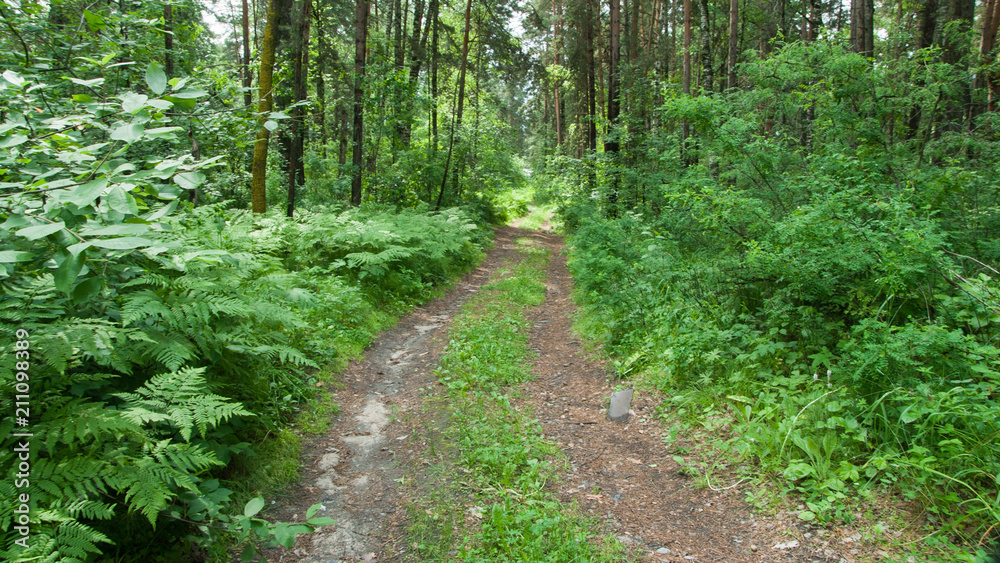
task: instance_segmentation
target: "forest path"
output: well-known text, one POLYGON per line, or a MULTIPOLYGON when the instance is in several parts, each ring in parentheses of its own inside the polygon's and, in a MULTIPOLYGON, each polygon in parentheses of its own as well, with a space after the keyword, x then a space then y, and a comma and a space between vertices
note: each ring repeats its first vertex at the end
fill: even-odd
POLYGON ((410 552, 406 531, 413 498, 420 490, 409 485, 435 457, 433 429, 445 425, 446 409, 440 402, 444 394, 433 375, 444 349, 451 320, 497 269, 517 255, 516 238, 527 237, 551 252, 544 303, 527 311, 532 325, 530 342, 538 357, 532 364, 536 379, 522 386, 523 400, 543 426, 545 438, 555 442, 568 458, 568 472, 550 486, 566 504, 577 503, 581 511, 602 521, 606 531, 616 536, 639 562, 715 561, 720 562, 853 562, 835 551, 851 547, 835 540, 832 532, 800 528, 794 515, 781 514, 773 518, 754 515, 742 498, 745 491, 738 486, 716 491, 695 486, 694 480, 682 474, 672 454, 684 447, 683 438, 668 449, 663 438, 667 430, 655 412, 662 399, 637 391, 627 425, 608 421, 606 410, 612 388, 607 367, 587 353, 571 327, 575 309, 571 297, 573 283, 566 266, 562 236, 504 226, 497 230, 495 244, 481 265, 440 298, 412 312, 374 342, 362 360, 353 362, 342 375, 343 387, 334 395, 342 410, 324 435, 304 444, 300 480, 269 513, 272 519, 302 520, 309 505, 321 502, 325 508, 319 515, 332 517, 338 524, 299 538, 292 552, 270 552, 269 561, 305 562, 418 561, 410 552))

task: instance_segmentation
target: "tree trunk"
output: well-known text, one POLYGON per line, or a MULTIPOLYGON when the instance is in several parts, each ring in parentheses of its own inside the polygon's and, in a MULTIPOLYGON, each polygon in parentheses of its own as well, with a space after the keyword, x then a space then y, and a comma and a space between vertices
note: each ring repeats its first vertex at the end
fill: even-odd
MULTIPOLYGON (((607 100, 608 106, 607 117, 610 129, 617 125, 620 112, 620 68, 620 0, 610 0, 610 50, 608 88, 607 100)), ((620 146, 617 139, 609 139, 604 142, 604 151, 610 153, 618 153, 620 146)), ((609 136, 613 137, 618 133, 609 131, 609 136)))
POLYGON ((164 71, 168 77, 173 76, 174 72, 173 57, 173 41, 172 18, 172 6, 168 2, 164 7, 164 71))
MULTIPOLYGON (((938 6, 938 0, 924 0, 918 12, 918 22, 915 48, 919 50, 929 47, 933 44, 936 29, 938 6)), ((907 130, 904 138, 909 140, 914 138, 919 131, 922 114, 922 109, 917 103, 911 107, 907 123, 907 130)), ((917 86, 921 85, 923 81, 918 79, 917 86)))
POLYGON ((361 202, 363 170, 363 120, 364 98, 364 83, 366 67, 368 18, 370 3, 364 0, 357 0, 356 4, 355 37, 355 63, 353 149, 352 161, 353 169, 351 200, 351 206, 359 206, 361 202))
MULTIPOLYGON (((555 115, 556 142, 557 152, 562 143, 561 110, 560 106, 559 87, 560 78, 557 74, 554 81, 553 88, 554 93, 555 115)), ((554 62, 557 72, 560 63, 559 56, 559 34, 561 21, 560 20, 559 0, 556 0, 552 6, 553 14, 554 36, 553 40, 554 62)))
POLYGON ((438 83, 439 49, 439 41, 438 2, 436 1, 432 3, 435 8, 431 16, 433 19, 432 29, 431 75, 431 130, 432 152, 436 154, 438 147, 438 96, 439 92, 438 83))
MULTIPOLYGON (((440 209, 446 185, 454 147, 456 131, 461 127, 465 92, 465 81, 469 49, 469 39, 471 24, 471 18, 472 0, 468 0, 466 8, 462 53, 458 84, 458 96, 456 113, 453 122, 442 182, 438 197, 434 209, 440 209)), ((458 183, 457 172, 454 179, 454 185, 458 183)))
MULTIPOLYGON (((683 10, 684 24, 683 51, 683 60, 682 93, 689 96, 691 92, 691 63, 690 48, 692 36, 692 17, 691 0, 684 0, 683 10)), ((680 149, 682 161, 687 162, 687 142, 690 132, 690 128, 689 124, 686 120, 682 122, 681 143, 680 149)))
MULTIPOLYGON (((965 33, 972 25, 975 13, 975 0, 951 0, 948 6, 947 21, 945 29, 945 36, 942 42, 942 61, 964 70, 968 68, 967 61, 962 59, 969 51, 965 33)), ((960 90, 957 96, 952 96, 947 100, 944 113, 945 119, 944 125, 946 129, 953 131, 960 129, 963 118, 971 116, 971 99, 970 82, 962 81, 960 85, 960 90)))
MULTIPOLYGON (((305 134, 306 130, 305 109, 302 105, 296 105, 291 115, 291 148, 288 163, 288 188, 287 217, 293 217, 297 187, 304 182, 304 163, 303 158, 305 134)), ((297 27, 300 32, 295 34, 293 46, 293 81, 294 99, 295 105, 305 101, 307 94, 307 82, 311 0, 303 0, 297 27)))
POLYGON ((709 92, 713 91, 714 77, 713 63, 711 49, 711 34, 709 16, 709 7, 708 0, 700 0, 700 25, 701 49, 702 79, 700 85, 703 91, 709 92))
POLYGON ((727 89, 732 89, 737 87, 736 67, 738 55, 738 24, 739 0, 730 0, 728 54, 728 66, 727 89))
MULTIPOLYGON (((980 43, 980 56, 983 63, 990 63, 990 55, 995 47, 998 30, 1000 26, 1000 0, 988 0, 984 11, 983 26, 980 43)), ((997 110, 1000 99, 1000 77, 994 72, 976 72, 976 88, 982 87, 983 79, 982 75, 985 74, 985 81, 988 88, 988 102, 987 109, 992 112, 997 110)))
POLYGON ((868 58, 874 57, 874 4, 873 0, 851 0, 850 43, 854 51, 868 58))
POLYGON ((597 120, 596 109, 596 64, 595 59, 594 36, 595 15, 592 0, 586 0, 587 12, 587 20, 585 24, 585 36, 587 60, 587 91, 588 113, 588 148, 591 152, 596 151, 597 130, 596 125, 597 120))
POLYGON ((251 91, 252 81, 252 77, 250 69, 250 59, 251 55, 250 46, 249 19, 249 11, 248 0, 242 0, 242 7, 243 63, 243 77, 244 99, 245 107, 250 107, 252 103, 252 96, 251 91))
POLYGON ((273 74, 277 41, 277 29, 280 23, 279 0, 269 0, 267 14, 267 20, 261 50, 260 74, 258 80, 259 97, 258 106, 258 114, 262 124, 257 133, 252 164, 251 196, 253 213, 266 213, 266 188, 265 184, 269 135, 270 131, 263 125, 272 109, 273 103, 273 74))
POLYGON ((619 132, 615 130, 619 120, 620 108, 620 35, 621 31, 620 18, 620 0, 610 0, 610 45, 608 103, 608 126, 609 130, 604 145, 604 149, 611 159, 610 185, 607 198, 608 206, 608 215, 612 217, 617 216, 617 210, 619 179, 616 168, 620 144, 617 137, 619 132))

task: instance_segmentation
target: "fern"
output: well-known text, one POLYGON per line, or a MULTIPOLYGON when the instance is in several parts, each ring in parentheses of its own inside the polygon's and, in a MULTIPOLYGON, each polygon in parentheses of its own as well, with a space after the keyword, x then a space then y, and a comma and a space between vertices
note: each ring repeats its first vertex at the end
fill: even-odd
POLYGON ((241 404, 229 402, 226 398, 207 392, 207 383, 204 378, 204 368, 182 370, 156 376, 133 393, 120 393, 115 395, 125 401, 121 411, 124 418, 140 425, 165 426, 176 430, 186 443, 190 441, 192 432, 196 427, 201 437, 205 438, 209 429, 238 416, 253 416, 241 404))

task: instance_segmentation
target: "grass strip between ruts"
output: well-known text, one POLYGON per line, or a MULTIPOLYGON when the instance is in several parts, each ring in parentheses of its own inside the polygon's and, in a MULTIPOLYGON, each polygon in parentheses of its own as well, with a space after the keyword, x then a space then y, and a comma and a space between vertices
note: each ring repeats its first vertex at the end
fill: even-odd
POLYGON ((518 239, 519 259, 498 270, 455 320, 438 375, 446 390, 450 413, 443 439, 452 446, 436 483, 411 509, 410 544, 421 560, 447 561, 544 562, 622 561, 625 553, 613 538, 597 535, 595 524, 579 514, 574 506, 564 506, 544 484, 555 478, 557 465, 564 462, 557 447, 542 438, 540 426, 525 406, 519 406, 517 386, 531 378, 530 367, 534 354, 529 345, 529 324, 524 311, 545 301, 545 269, 550 257, 548 251, 533 245, 531 239, 518 239))

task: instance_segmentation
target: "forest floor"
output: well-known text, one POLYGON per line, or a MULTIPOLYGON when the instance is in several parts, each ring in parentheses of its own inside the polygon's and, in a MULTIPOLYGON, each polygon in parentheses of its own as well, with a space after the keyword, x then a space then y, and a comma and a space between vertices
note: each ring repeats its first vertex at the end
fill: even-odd
POLYGON ((634 562, 862 562, 888 558, 851 528, 823 528, 799 521, 793 508, 772 505, 760 514, 744 501, 747 489, 732 470, 714 473, 719 483, 692 478, 675 459, 676 454, 702 451, 709 442, 704 435, 671 432, 674 422, 657 411, 663 399, 647 391, 637 392, 627 424, 614 423, 605 416, 610 395, 615 388, 610 368, 572 330, 575 312, 562 238, 543 227, 540 232, 504 227, 497 229, 495 243, 480 266, 441 297, 409 314, 372 344, 364 358, 348 366, 334 395, 341 408, 326 433, 304 443, 299 483, 282 495, 268 513, 271 519, 302 520, 309 505, 323 503, 321 514, 339 523, 299 537, 293 550, 269 553, 268 560, 287 562, 419 562, 408 532, 419 498, 439 482, 462 479, 459 470, 439 471, 434 459, 448 454, 448 447, 439 443, 447 422, 446 392, 433 375, 447 343, 450 324, 468 298, 478 292, 494 271, 517 255, 516 239, 526 237, 550 251, 545 302, 526 313, 532 324, 529 341, 537 356, 532 365, 535 377, 514 395, 542 426, 545 438, 558 446, 568 460, 559 479, 546 485, 567 505, 600 523, 604 535, 617 538, 634 562))

